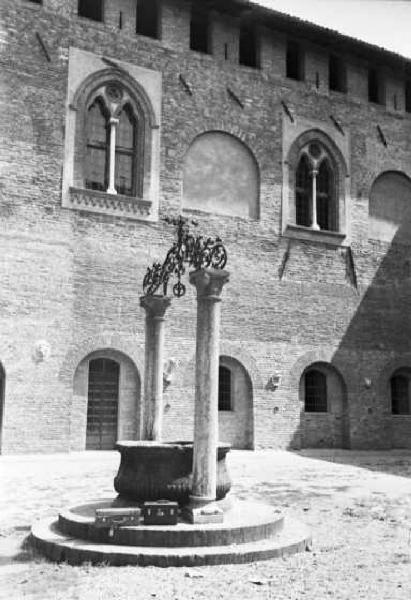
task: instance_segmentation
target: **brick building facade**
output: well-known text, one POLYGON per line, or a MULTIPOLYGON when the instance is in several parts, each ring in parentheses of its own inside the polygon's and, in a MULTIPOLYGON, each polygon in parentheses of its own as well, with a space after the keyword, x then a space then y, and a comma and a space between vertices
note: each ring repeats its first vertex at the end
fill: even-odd
MULTIPOLYGON (((223 292, 221 344, 220 438, 240 448, 313 446, 367 448, 411 447, 411 178, 411 62, 394 54, 244 1, 124 0, 95 2, 72 0, 3 0, 0 9, 0 192, 1 320, 0 347, 1 452, 8 453, 112 447, 115 438, 139 439, 141 426, 145 318, 138 300, 146 267, 164 256, 175 234, 163 217, 181 214, 198 222, 198 233, 222 237, 229 253, 230 282, 223 292)), ((195 293, 189 288, 184 299, 174 300, 168 312, 165 357, 174 370, 165 391, 164 433, 167 439, 192 439, 195 333, 195 293)))

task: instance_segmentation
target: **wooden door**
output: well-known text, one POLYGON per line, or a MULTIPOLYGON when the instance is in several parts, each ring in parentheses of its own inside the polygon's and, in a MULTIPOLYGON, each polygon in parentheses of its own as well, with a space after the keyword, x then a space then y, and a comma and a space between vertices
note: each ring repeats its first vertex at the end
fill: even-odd
POLYGON ((119 397, 119 364, 112 360, 104 358, 90 360, 89 367, 88 404, 87 417, 87 426, 86 449, 99 450, 106 450, 113 449, 117 438, 118 399, 119 397))

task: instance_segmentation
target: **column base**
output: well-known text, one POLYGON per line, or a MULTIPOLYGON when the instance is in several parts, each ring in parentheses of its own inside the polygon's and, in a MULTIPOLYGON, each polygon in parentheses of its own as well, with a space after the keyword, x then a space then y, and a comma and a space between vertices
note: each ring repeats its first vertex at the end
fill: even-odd
POLYGON ((182 516, 190 523, 195 524, 218 523, 222 523, 224 520, 224 513, 222 509, 214 499, 205 497, 190 496, 190 502, 182 510, 182 516))

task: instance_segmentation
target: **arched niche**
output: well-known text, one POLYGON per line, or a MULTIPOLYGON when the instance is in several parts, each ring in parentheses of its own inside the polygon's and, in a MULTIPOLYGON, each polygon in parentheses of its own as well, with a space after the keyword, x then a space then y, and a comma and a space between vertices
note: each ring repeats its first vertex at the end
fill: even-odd
POLYGON ((184 158, 183 177, 183 208, 199 210, 214 213, 255 219, 259 218, 259 167, 250 149, 238 138, 230 134, 219 131, 210 131, 197 136, 190 146, 184 158))
POLYGON ((369 200, 369 238, 388 242, 395 241, 405 241, 409 242, 411 231, 411 181, 404 173, 393 171, 388 171, 378 176, 373 183, 371 188, 369 200))

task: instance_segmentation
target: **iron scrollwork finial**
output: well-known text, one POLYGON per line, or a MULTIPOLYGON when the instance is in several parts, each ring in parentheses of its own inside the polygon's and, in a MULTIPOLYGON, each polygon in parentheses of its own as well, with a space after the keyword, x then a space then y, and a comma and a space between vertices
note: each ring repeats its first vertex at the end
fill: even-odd
POLYGON ((145 295, 154 295, 159 289, 166 296, 170 278, 175 276, 177 280, 172 289, 173 296, 182 297, 186 292, 186 287, 181 280, 186 271, 187 267, 192 267, 195 271, 204 268, 224 269, 227 262, 227 252, 220 238, 205 238, 201 236, 195 236, 190 233, 189 225, 198 226, 197 221, 191 221, 181 216, 177 218, 166 217, 164 220, 168 223, 176 226, 177 238, 168 252, 163 263, 155 262, 148 268, 143 281, 143 290, 145 295))

